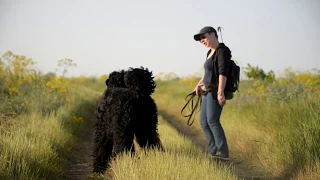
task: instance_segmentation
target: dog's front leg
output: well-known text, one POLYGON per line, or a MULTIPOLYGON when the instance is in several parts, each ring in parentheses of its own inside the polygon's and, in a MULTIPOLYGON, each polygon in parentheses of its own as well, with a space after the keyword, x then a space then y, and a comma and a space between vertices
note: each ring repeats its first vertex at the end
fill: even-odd
POLYGON ((135 152, 134 141, 134 132, 132 127, 131 126, 130 118, 128 117, 121 117, 127 119, 125 120, 113 121, 117 123, 118 124, 114 126, 113 133, 114 150, 117 155, 122 153, 129 152, 133 153, 135 152))

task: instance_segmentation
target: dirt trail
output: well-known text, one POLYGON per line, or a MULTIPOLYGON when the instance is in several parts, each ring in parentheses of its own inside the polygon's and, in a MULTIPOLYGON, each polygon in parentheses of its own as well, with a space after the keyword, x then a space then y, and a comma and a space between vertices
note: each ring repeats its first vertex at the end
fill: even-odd
POLYGON ((70 180, 98 180, 103 179, 96 176, 91 176, 92 168, 91 169, 92 159, 92 155, 91 157, 93 142, 93 125, 92 125, 88 127, 86 131, 81 138, 78 139, 78 144, 74 149, 70 158, 67 163, 68 171, 67 179, 70 180))
MULTIPOLYGON (((68 169, 67 180, 99 180, 103 178, 95 176, 91 176, 91 166, 92 160, 91 153, 93 138, 93 127, 92 124, 78 141, 79 143, 75 148, 68 162, 68 169)), ((197 134, 193 132, 182 127, 180 123, 174 120, 174 118, 165 112, 159 110, 159 114, 181 134, 188 138, 205 152, 206 152, 206 142, 199 139, 197 134)), ((267 178, 262 178, 257 176, 251 172, 251 170, 240 162, 232 159, 228 162, 221 163, 227 168, 232 168, 237 175, 238 175, 239 179, 243 179, 248 180, 246 179, 263 180, 267 178)))

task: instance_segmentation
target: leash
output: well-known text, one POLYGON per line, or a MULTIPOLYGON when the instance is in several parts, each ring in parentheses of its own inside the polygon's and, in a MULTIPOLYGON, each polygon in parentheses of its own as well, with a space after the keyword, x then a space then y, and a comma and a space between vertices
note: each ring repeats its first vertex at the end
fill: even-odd
MULTIPOLYGON (((191 118, 198 106, 201 106, 198 104, 201 104, 202 100, 201 94, 200 97, 199 95, 194 106, 194 98, 196 95, 197 97, 196 92, 193 92, 189 94, 185 97, 185 99, 187 102, 184 106, 181 111, 181 114, 185 117, 189 117, 188 120, 187 124, 190 126, 193 124, 195 116, 193 118, 192 122, 190 123, 191 118), (185 108, 187 107, 190 102, 191 102, 191 110, 189 105, 189 111, 190 109, 191 113, 187 115, 183 115, 182 113, 185 108)), ((199 108, 198 113, 200 110, 199 108)))

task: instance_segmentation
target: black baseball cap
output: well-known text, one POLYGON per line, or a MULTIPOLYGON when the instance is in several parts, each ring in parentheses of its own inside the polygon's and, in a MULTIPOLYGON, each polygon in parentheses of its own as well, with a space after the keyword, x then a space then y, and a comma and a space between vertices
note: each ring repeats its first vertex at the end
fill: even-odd
POLYGON ((199 33, 194 35, 194 40, 199 41, 201 40, 200 36, 206 33, 215 32, 213 33, 217 34, 216 30, 212 27, 210 26, 206 26, 202 28, 199 33))

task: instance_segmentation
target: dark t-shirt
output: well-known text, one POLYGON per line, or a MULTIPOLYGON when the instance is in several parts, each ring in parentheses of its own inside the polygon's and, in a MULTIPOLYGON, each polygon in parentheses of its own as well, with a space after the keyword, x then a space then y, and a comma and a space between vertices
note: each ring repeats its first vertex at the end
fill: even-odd
POLYGON ((205 74, 204 75, 203 84, 207 85, 211 83, 211 81, 213 70, 213 65, 212 60, 213 62, 213 56, 215 55, 212 55, 208 60, 207 58, 204 64, 204 68, 205 72, 204 72, 205 74))

